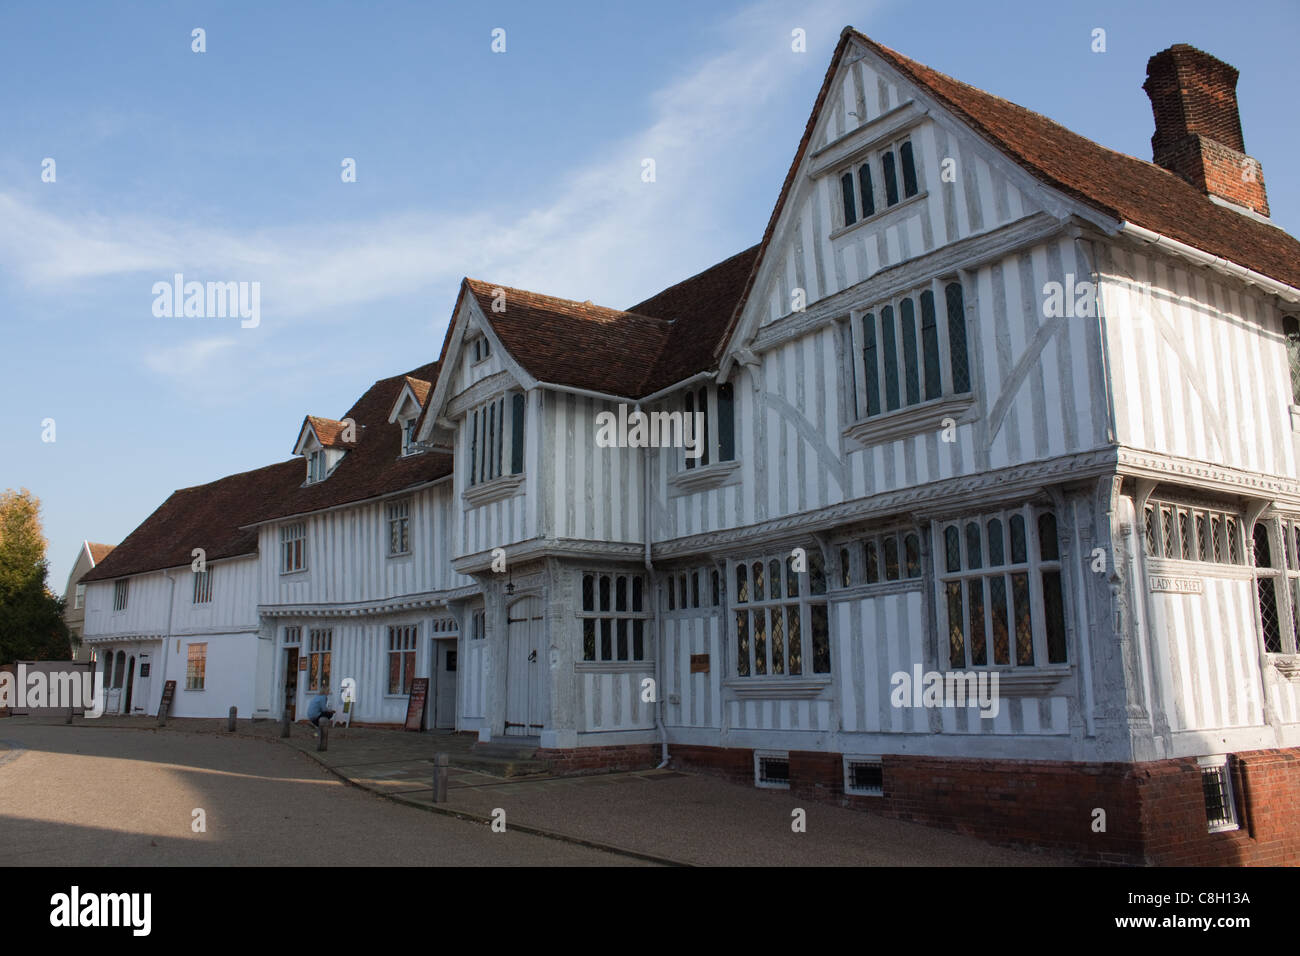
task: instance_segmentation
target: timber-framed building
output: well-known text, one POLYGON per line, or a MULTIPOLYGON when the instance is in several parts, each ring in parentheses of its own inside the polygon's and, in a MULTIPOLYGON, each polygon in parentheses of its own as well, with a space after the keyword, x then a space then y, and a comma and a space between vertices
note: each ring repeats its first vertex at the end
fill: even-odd
POLYGON ((1000 839, 1063 847, 1099 861, 1298 863, 1300 827, 1287 811, 1300 793, 1300 243, 1270 221, 1261 165, 1245 154, 1232 67, 1182 44, 1151 57, 1146 84, 1156 121, 1152 163, 1106 149, 1037 114, 943 75, 845 29, 760 243, 623 311, 466 278, 437 361, 376 383, 341 418, 306 417, 289 461, 176 493, 86 577, 86 639, 100 650, 115 708, 154 713, 164 679, 177 679, 176 715, 295 713, 315 687, 357 681, 356 722, 399 725, 413 677, 430 678, 427 727, 530 740, 555 768, 575 771, 674 763, 1000 839), (605 447, 595 441, 602 412, 703 414, 698 458, 674 447, 605 447), (953 706, 928 675, 946 692, 997 676, 997 707, 953 706))

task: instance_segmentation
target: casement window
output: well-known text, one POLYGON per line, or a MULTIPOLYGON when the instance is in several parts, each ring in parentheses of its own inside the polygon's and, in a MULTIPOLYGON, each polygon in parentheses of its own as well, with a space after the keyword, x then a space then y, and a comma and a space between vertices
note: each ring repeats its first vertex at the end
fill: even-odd
POLYGON ((288 573, 305 570, 306 533, 306 525, 303 521, 281 527, 280 532, 281 554, 281 573, 288 573))
POLYGON ((332 629, 310 629, 309 634, 308 657, 308 690, 312 692, 327 691, 330 685, 330 674, 332 647, 332 629))
POLYGON ((875 215, 877 211, 890 208, 903 200, 919 194, 919 186, 914 148, 910 140, 903 140, 857 164, 842 171, 839 177, 841 193, 843 223, 845 227, 875 215))
POLYGON ((1239 829, 1229 761, 1226 754, 1198 758, 1209 833, 1239 829))
POLYGON ((285 646, 299 646, 301 643, 302 630, 300 626, 285 626, 283 634, 283 642, 285 646))
POLYGON ((666 610, 673 611, 716 607, 721 605, 723 596, 721 576, 716 569, 705 568, 693 570, 666 573, 661 579, 661 587, 665 596, 666 610))
POLYGON ((950 669, 1009 666, 1026 667, 1067 663, 1065 615, 1056 518, 1051 510, 1027 505, 1020 508, 934 524, 938 546, 935 560, 939 587, 940 633, 946 636, 950 669))
POLYGON ((206 656, 207 642, 201 643, 192 643, 187 646, 186 690, 203 690, 205 686, 206 656))
POLYGON ((857 584, 878 584, 906 580, 919 580, 922 576, 920 538, 919 533, 906 531, 893 531, 867 537, 855 548, 844 546, 840 548, 841 586, 848 587, 857 584), (854 557, 860 558, 861 565, 854 567, 854 557))
POLYGON ((1147 555, 1157 558, 1237 565, 1246 564, 1242 539, 1243 523, 1241 518, 1232 512, 1164 501, 1147 501, 1144 510, 1144 541, 1147 555))
POLYGON ((1293 404, 1300 405, 1300 317, 1294 316, 1283 316, 1283 328, 1287 352, 1293 404))
POLYGON ((401 421, 402 435, 402 455, 407 456, 413 454, 417 451, 416 447, 416 433, 417 419, 413 417, 401 421))
POLYGON ((853 347, 853 373, 857 420, 866 419, 930 401, 967 394, 971 391, 971 382, 963 291, 960 282, 933 281, 929 286, 875 306, 856 316, 851 324, 853 347))
POLYGON ((523 470, 525 407, 525 395, 521 392, 513 392, 496 398, 470 411, 467 418, 468 430, 466 439, 470 470, 468 484, 472 486, 499 478, 505 473, 520 474, 523 470))
POLYGON ((86 586, 80 583, 75 586, 74 605, 74 609, 80 609, 84 607, 86 586))
POLYGON ((402 500, 386 504, 386 514, 388 530, 388 552, 389 556, 405 555, 410 553, 410 500, 402 500))
POLYGON ((411 626, 388 627, 388 695, 409 695, 415 673, 418 626, 411 626))
POLYGON ((115 581, 113 611, 121 611, 127 608, 129 589, 129 579, 115 581))
POLYGON ((587 573, 582 576, 582 607, 578 614, 582 633, 583 661, 595 662, 646 661, 646 635, 651 612, 645 592, 646 578, 640 574, 587 573))
POLYGON ((476 364, 490 356, 490 343, 486 336, 480 336, 475 338, 471 346, 472 362, 476 364))
POLYGON ((831 670, 826 576, 823 559, 818 547, 804 549, 807 571, 796 571, 796 557, 788 552, 732 563, 730 574, 736 585, 734 613, 737 677, 794 677, 829 674, 831 670))
POLYGON ((684 397, 684 433, 693 436, 698 444, 691 451, 700 450, 699 457, 692 457, 684 452, 684 468, 705 467, 712 462, 734 461, 735 457, 735 429, 734 390, 731 383, 725 383, 712 388, 707 386, 687 391, 684 397), (704 412, 702 435, 694 436, 695 412, 704 412))
POLYGON ((207 569, 200 572, 194 572, 193 579, 193 604, 211 603, 212 597, 212 569, 207 569))
POLYGON ((1255 571, 1256 605, 1261 638, 1266 652, 1292 655, 1300 653, 1300 517, 1277 519, 1258 519, 1254 530, 1252 554, 1255 571))

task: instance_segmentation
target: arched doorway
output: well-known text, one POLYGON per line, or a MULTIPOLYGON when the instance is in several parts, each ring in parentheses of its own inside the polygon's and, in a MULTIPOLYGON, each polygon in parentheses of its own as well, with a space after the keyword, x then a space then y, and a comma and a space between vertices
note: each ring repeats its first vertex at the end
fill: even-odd
POLYGON ((545 626, 542 600, 531 595, 514 602, 508 609, 508 635, 506 681, 506 711, 504 733, 508 736, 539 736, 545 725, 547 683, 544 658, 545 626))
POLYGON ((134 678, 135 664, 135 657, 131 656, 128 660, 127 667, 125 692, 122 713, 130 715, 131 711, 131 702, 134 678))

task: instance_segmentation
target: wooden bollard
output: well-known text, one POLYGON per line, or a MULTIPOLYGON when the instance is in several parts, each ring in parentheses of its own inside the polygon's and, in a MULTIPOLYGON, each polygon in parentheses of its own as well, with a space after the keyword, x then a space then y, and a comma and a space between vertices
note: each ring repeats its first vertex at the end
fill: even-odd
POLYGON ((168 706, 165 702, 160 705, 158 713, 158 726, 162 727, 166 726, 168 706))
POLYGON ((72 704, 70 704, 66 715, 65 724, 72 724, 74 715, 74 708, 72 704))
POLYGON ((290 735, 290 722, 288 714, 286 713, 282 715, 280 722, 280 738, 288 738, 290 735))
POLYGON ((447 791, 449 757, 448 753, 436 753, 434 759, 433 791, 432 803, 446 803, 447 791))
POLYGON ((229 710, 227 725, 228 732, 234 732, 236 728, 237 708, 236 706, 231 706, 229 710))
POLYGON ((328 747, 328 736, 329 724, 327 720, 323 719, 319 722, 318 729, 318 740, 317 751, 327 751, 328 747))

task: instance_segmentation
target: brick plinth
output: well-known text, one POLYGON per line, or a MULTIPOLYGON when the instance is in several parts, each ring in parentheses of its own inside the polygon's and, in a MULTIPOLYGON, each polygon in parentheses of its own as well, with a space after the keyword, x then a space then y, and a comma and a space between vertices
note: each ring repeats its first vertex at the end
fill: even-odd
MULTIPOLYGON (((882 760, 884 796, 845 795, 840 754, 792 751, 789 755, 791 792, 798 796, 953 830, 1001 844, 1040 847, 1064 851, 1092 863, 1178 865, 1300 865, 1300 749, 1237 754, 1231 763, 1240 830, 1209 833, 1199 765, 1191 758, 1136 764, 989 760, 885 755, 882 760)), ((673 767, 707 772, 753 785, 753 750, 672 746, 673 767)))
POLYGON ((634 745, 564 749, 539 749, 535 755, 536 759, 543 761, 552 773, 570 775, 650 769, 658 765, 660 761, 660 747, 656 744, 639 744, 634 745))

